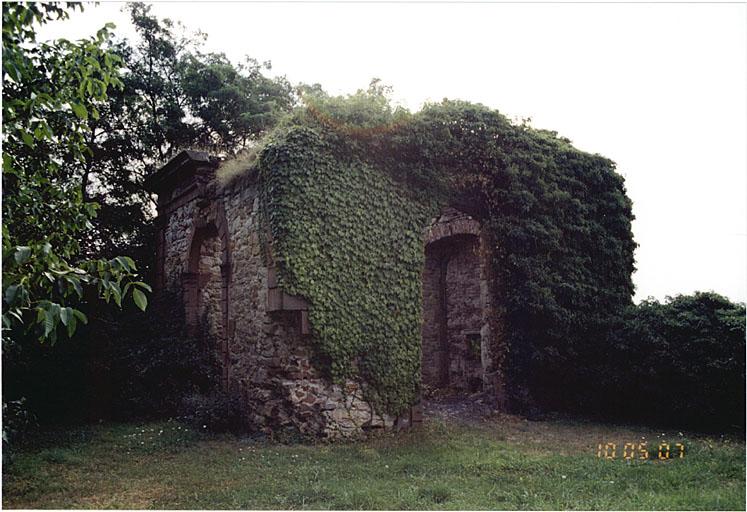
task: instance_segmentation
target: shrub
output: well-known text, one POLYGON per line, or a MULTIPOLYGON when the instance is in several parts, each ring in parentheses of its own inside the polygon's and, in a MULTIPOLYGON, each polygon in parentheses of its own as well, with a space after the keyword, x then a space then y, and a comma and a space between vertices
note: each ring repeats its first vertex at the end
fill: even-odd
POLYGON ((40 425, 94 421, 105 418, 120 420, 169 418, 177 414, 183 397, 196 391, 208 391, 215 380, 216 367, 202 342, 184 335, 182 304, 172 295, 164 291, 156 296, 145 314, 130 306, 117 313, 106 305, 87 311, 90 321, 79 329, 75 341, 53 344, 17 344, 3 351, 3 371, 4 403, 25 399, 24 407, 37 417, 40 425))
POLYGON ((24 405, 25 399, 3 401, 2 406, 2 451, 3 453, 2 462, 3 468, 13 462, 13 452, 18 442, 34 423, 34 418, 24 405))
POLYGON ((618 329, 610 333, 604 344, 608 356, 601 367, 606 375, 599 375, 598 395, 600 408, 608 415, 714 431, 722 429, 743 430, 745 425, 745 305, 733 303, 718 294, 698 292, 692 295, 680 295, 662 302, 648 300, 628 309, 618 325, 618 329))

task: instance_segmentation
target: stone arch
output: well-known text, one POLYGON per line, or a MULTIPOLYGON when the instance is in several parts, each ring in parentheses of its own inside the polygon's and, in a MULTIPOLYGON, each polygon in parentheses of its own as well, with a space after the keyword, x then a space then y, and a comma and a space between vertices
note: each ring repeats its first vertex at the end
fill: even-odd
POLYGON ((189 239, 189 249, 187 254, 186 271, 183 276, 183 287, 186 325, 188 334, 201 340, 209 351, 213 351, 220 364, 222 372, 222 382, 225 388, 228 382, 228 360, 230 336, 229 327, 229 305, 231 273, 230 245, 224 209, 221 201, 214 201, 197 209, 192 224, 192 233, 189 239))
POLYGON ((447 388, 456 392, 474 392, 487 390, 485 375, 490 365, 489 356, 488 297, 485 254, 479 222, 470 216, 453 208, 446 208, 427 228, 424 237, 425 262, 422 279, 423 289, 422 356, 422 383, 430 388, 447 388))

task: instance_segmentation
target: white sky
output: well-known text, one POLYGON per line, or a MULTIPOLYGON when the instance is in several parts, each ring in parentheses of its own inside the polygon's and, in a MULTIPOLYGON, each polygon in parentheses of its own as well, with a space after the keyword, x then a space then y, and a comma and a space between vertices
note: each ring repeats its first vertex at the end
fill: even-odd
MULTIPOLYGON (((416 111, 425 100, 462 99, 494 107, 510 117, 531 117, 533 126, 554 130, 571 139, 578 148, 613 159, 626 180, 628 192, 634 203, 637 272, 633 276, 637 287, 636 300, 710 289, 738 301, 747 300, 747 6, 743 4, 666 4, 308 3, 161 2, 153 6, 154 14, 180 21, 189 29, 208 33, 207 49, 226 53, 235 63, 247 54, 261 61, 272 60, 273 72, 286 75, 291 82, 320 83, 329 93, 342 94, 366 87, 373 76, 394 87, 394 100, 416 111)), ((119 35, 134 34, 120 2, 104 3, 47 28, 42 36, 75 38, 91 35, 107 21, 116 22, 119 35)))

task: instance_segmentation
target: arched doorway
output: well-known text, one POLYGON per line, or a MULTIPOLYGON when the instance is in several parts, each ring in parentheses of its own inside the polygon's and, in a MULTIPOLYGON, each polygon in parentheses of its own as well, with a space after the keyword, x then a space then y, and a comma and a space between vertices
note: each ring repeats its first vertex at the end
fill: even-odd
POLYGON ((190 246, 187 270, 183 277, 184 298, 187 330, 190 335, 198 339, 220 367, 223 387, 227 387, 229 374, 228 361, 228 304, 230 273, 230 265, 226 233, 221 232, 214 222, 200 222, 194 232, 190 246))
POLYGON ((483 390, 485 341, 484 336, 486 290, 480 251, 479 224, 474 219, 454 209, 448 209, 433 223, 426 234, 425 263, 423 274, 422 373, 422 382, 427 388, 448 390, 458 393, 473 393, 483 390))

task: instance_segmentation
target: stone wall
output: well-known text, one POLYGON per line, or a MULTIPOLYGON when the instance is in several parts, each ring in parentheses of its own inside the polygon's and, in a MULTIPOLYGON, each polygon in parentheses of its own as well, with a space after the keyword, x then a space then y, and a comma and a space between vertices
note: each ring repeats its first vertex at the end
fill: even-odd
POLYGON ((199 250, 198 277, 197 288, 198 292, 197 317, 200 330, 200 337, 207 343, 212 343, 212 349, 220 353, 220 342, 225 339, 223 320, 224 312, 223 313, 222 289, 223 281, 221 273, 221 244, 219 238, 214 235, 202 240, 199 250))
POLYGON ((222 370, 224 388, 240 396, 246 407, 246 419, 250 427, 271 432, 291 428, 305 434, 329 438, 354 436, 370 429, 404 427, 419 419, 419 409, 415 408, 399 418, 378 414, 363 398, 361 382, 351 381, 334 385, 313 363, 313 348, 303 299, 285 295, 275 287, 273 266, 260 244, 259 202, 253 176, 249 174, 222 188, 215 178, 217 164, 201 153, 185 152, 164 167, 151 182, 151 188, 159 194, 158 281, 161 288, 176 292, 175 296, 183 298, 187 332, 201 337, 214 348, 216 363, 222 370))
POLYGON ((432 246, 426 248, 426 257, 424 270, 422 276, 422 295, 423 321, 421 329, 422 344, 421 349, 421 375, 422 383, 430 388, 442 388, 447 387, 449 382, 448 369, 448 348, 445 342, 446 338, 443 331, 445 327, 441 321, 445 314, 444 294, 443 287, 445 264, 443 260, 443 255, 432 246))
MULTIPOLYGON (((202 153, 183 152, 150 179, 150 188, 159 194, 158 211, 157 286, 182 302, 169 307, 184 310, 186 334, 207 345, 222 376, 220 386, 242 398, 249 427, 274 432, 288 428, 317 437, 351 437, 370 429, 406 427, 422 419, 418 405, 399 418, 378 414, 363 397, 363 383, 351 380, 335 385, 315 366, 312 334, 308 319, 308 304, 300 297, 288 296, 278 287, 270 251, 260 243, 260 205, 254 174, 247 173, 230 184, 221 186, 215 176, 218 163, 202 153)), ((448 387, 459 392, 483 391, 502 402, 502 376, 501 314, 495 303, 495 290, 488 289, 491 245, 475 219, 450 207, 432 222, 424 234, 425 265, 423 273, 422 379, 428 387, 448 387)))
POLYGON ((474 236, 466 236, 455 248, 449 259, 445 274, 446 314, 446 334, 448 342, 449 362, 449 381, 455 389, 466 392, 482 391, 481 333, 485 296, 481 287, 481 267, 479 257, 479 239, 474 236))

